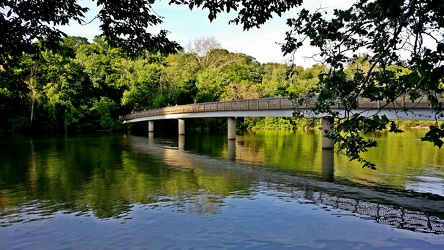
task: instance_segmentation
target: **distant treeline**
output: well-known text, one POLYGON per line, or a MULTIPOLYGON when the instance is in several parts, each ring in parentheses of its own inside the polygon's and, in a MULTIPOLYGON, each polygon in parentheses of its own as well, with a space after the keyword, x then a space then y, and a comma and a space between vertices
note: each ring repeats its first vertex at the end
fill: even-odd
MULTIPOLYGON (((188 45, 186 50, 175 54, 163 55, 146 51, 144 55, 135 58, 127 56, 120 49, 109 47, 102 37, 97 37, 91 42, 82 37, 66 37, 56 51, 47 50, 35 55, 24 54, 9 65, 1 65, 0 70, 0 130, 30 131, 58 131, 63 132, 101 130, 118 130, 126 128, 118 119, 119 116, 134 111, 188 103, 282 96, 303 94, 318 84, 318 75, 326 70, 325 66, 317 65, 307 68, 281 63, 271 63, 261 64, 252 57, 244 54, 232 53, 224 49, 212 38, 197 39, 188 45)), ((285 129, 317 125, 316 121, 278 118, 247 118, 240 121, 240 127, 260 129, 274 128, 285 129)), ((194 124, 203 128, 222 128, 227 125, 216 119, 201 119, 194 124)))
MULTIPOLYGON (((317 83, 317 75, 326 68, 317 64, 309 69, 276 63, 259 64, 253 57, 244 54, 232 53, 224 49, 212 38, 197 39, 187 47, 186 52, 180 51, 175 54, 164 55, 148 52, 136 58, 126 56, 120 49, 109 47, 102 37, 97 37, 91 42, 82 37, 66 37, 57 51, 44 50, 40 53, 32 55, 24 54, 16 59, 13 64, 3 65, 0 69, 0 111, 1 117, 0 130, 64 131, 116 130, 124 127, 118 119, 119 115, 134 111, 187 103, 281 96, 290 93, 302 93, 317 83)), ((209 119, 200 122, 202 127, 221 126, 220 122, 209 119)), ((253 119, 244 124, 249 127, 271 123, 263 120, 253 119)), ((275 123, 289 125, 289 122, 277 121, 275 123)))

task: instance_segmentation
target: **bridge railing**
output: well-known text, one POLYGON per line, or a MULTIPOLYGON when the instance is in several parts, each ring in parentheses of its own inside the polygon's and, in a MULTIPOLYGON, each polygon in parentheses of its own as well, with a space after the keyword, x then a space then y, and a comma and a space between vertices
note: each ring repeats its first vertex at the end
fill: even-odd
POLYGON ((430 104, 426 98, 424 96, 422 99, 418 100, 410 100, 408 97, 404 96, 403 97, 399 97, 393 102, 387 104, 385 101, 371 101, 370 99, 361 97, 358 98, 359 108, 365 109, 384 108, 400 108, 398 109, 405 108, 411 109, 413 108, 426 109, 431 108, 430 104))
MULTIPOLYGON (((276 97, 274 98, 248 99, 217 102, 212 102, 191 104, 158 108, 149 110, 139 111, 123 116, 123 120, 130 120, 145 117, 173 114, 192 113, 206 112, 229 111, 260 110, 277 110, 303 108, 312 108, 314 103, 316 102, 316 97, 309 98, 304 106, 296 106, 288 97, 276 97)), ((388 108, 430 108, 429 102, 424 99, 417 101, 412 101, 407 98, 399 98, 394 102, 387 104, 383 101, 379 102, 371 101, 367 98, 358 97, 359 108, 365 109, 388 108)), ((340 108, 340 103, 330 106, 333 108, 340 108)))
POLYGON ((215 102, 199 103, 183 105, 165 107, 148 110, 140 111, 125 115, 122 119, 127 120, 150 116, 187 113, 209 112, 224 111, 232 111, 255 110, 269 110, 290 109, 295 108, 291 101, 285 97, 278 97, 276 98, 270 98, 250 99, 236 100, 220 102, 215 102))

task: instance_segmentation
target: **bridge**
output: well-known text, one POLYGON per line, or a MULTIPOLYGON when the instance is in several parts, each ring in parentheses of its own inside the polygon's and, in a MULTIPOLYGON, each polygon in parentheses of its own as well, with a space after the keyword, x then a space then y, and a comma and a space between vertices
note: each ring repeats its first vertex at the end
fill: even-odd
MULTIPOLYGON (((250 99, 227 101, 190 104, 166 107, 136 112, 122 116, 123 123, 130 123, 148 121, 148 130, 152 136, 154 129, 154 121, 166 119, 178 119, 178 131, 179 135, 185 135, 185 119, 192 118, 224 117, 228 119, 228 139, 233 141, 236 137, 236 128, 235 117, 293 117, 293 113, 297 109, 303 113, 306 117, 311 117, 322 118, 322 125, 323 135, 333 129, 333 119, 326 114, 315 114, 311 111, 316 101, 315 97, 311 98, 307 98, 303 106, 298 106, 297 103, 286 97, 277 97, 275 98, 270 98, 250 99)), ((358 98, 358 108, 352 111, 363 116, 381 115, 386 115, 389 119, 410 120, 435 120, 435 113, 426 100, 412 102, 404 99, 400 99, 392 103, 373 102, 363 98, 358 98)), ((339 104, 331 106, 332 110, 339 112, 340 116, 345 117, 350 114, 346 114, 339 104)), ((332 142, 323 136, 322 147, 328 149, 333 147, 332 142)), ((438 120, 444 120, 441 116, 438 120)))

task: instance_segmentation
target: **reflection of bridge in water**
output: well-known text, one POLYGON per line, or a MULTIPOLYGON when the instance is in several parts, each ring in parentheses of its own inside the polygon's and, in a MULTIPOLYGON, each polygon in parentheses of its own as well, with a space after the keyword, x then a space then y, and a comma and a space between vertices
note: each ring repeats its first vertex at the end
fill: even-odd
MULTIPOLYGON (((278 187, 279 191, 290 193, 292 198, 301 199, 305 200, 298 203, 309 204, 322 205, 329 206, 323 208, 326 210, 330 210, 333 208, 350 212, 350 214, 341 212, 336 214, 334 213, 331 215, 340 216, 354 216, 366 220, 372 220, 379 224, 389 225, 389 226, 413 231, 425 233, 444 234, 444 219, 437 216, 431 216, 424 212, 418 211, 400 206, 367 201, 364 200, 338 196, 316 191, 295 189, 286 187, 287 188, 278 187)), ((439 203, 443 201, 435 201, 439 203)))
MULTIPOLYGON (((246 179, 251 180, 250 186, 266 185, 268 189, 274 189, 285 195, 281 199, 287 199, 303 204, 311 204, 316 205, 328 211, 334 209, 343 210, 340 212, 332 211, 332 216, 353 216, 365 220, 371 220, 377 223, 401 229, 424 233, 444 234, 444 197, 435 195, 428 197, 423 194, 416 194, 412 192, 392 190, 375 190, 369 187, 361 186, 352 183, 346 184, 335 182, 332 178, 333 173, 332 166, 323 164, 322 174, 325 181, 315 179, 311 177, 295 176, 263 168, 249 168, 244 164, 236 164, 233 160, 233 152, 226 152, 226 161, 193 154, 184 150, 184 141, 177 141, 177 148, 163 148, 151 138, 138 137, 130 136, 131 145, 148 154, 160 157, 166 164, 175 168, 183 168, 183 171, 193 171, 197 168, 211 168, 212 173, 217 173, 228 179, 234 178, 229 173, 233 171, 239 172, 246 179)), ((232 145, 227 151, 234 150, 232 145)), ((218 207, 221 204, 213 204, 218 207)))

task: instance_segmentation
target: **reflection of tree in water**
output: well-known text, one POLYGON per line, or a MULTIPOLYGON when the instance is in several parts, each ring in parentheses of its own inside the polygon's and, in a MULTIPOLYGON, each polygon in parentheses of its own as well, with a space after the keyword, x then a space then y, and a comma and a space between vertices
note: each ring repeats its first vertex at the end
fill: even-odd
POLYGON ((28 168, 33 173, 31 181, 12 185, 8 189, 0 190, 0 226, 4 226, 37 220, 43 220, 54 216, 58 213, 74 213, 78 215, 93 215, 100 219, 126 217, 132 210, 133 204, 141 204, 164 207, 166 206, 175 207, 180 211, 201 214, 213 214, 218 213, 219 207, 225 194, 229 193, 241 187, 248 186, 248 183, 240 184, 231 180, 233 172, 221 174, 216 171, 210 173, 203 169, 182 168, 165 164, 159 161, 149 161, 141 155, 132 155, 127 152, 122 152, 118 157, 122 164, 110 165, 115 159, 108 160, 101 156, 95 156, 97 165, 91 166, 93 172, 86 178, 78 178, 77 169, 66 164, 64 160, 56 161, 52 164, 48 164, 48 161, 38 162, 28 168))
POLYGON ((189 208, 188 209, 189 212, 199 214, 216 214, 220 212, 220 208, 223 203, 223 198, 225 198, 218 195, 210 192, 210 191, 201 189, 193 198, 194 202, 188 204, 189 208))
POLYGON ((2 210, 7 208, 8 204, 10 203, 9 198, 8 190, 0 190, 0 209, 2 209, 2 210))

